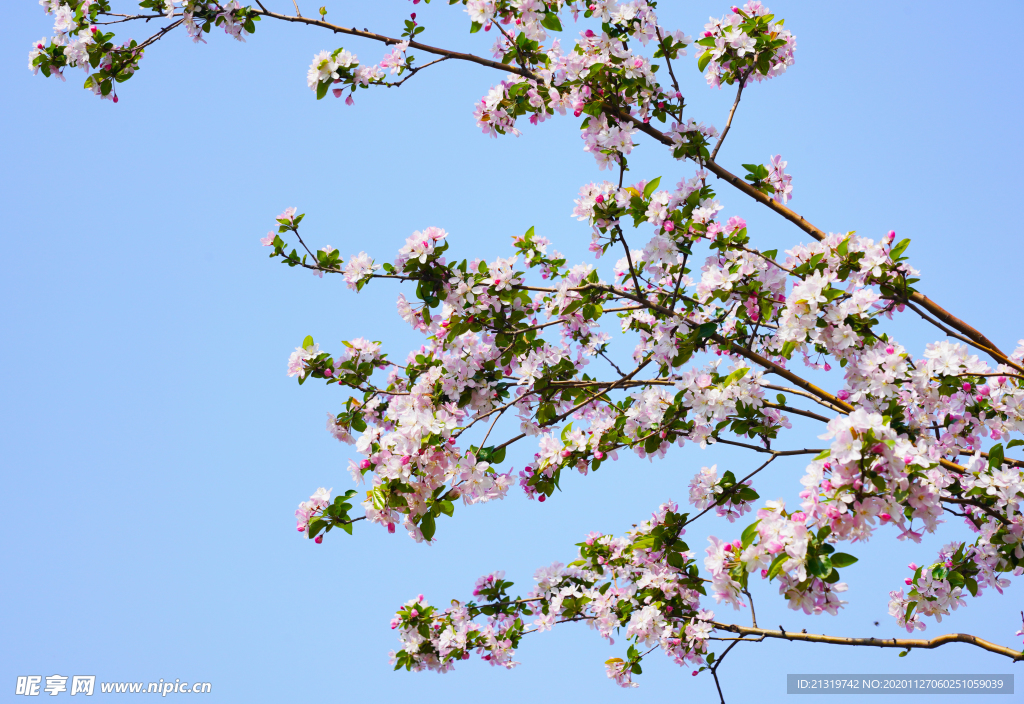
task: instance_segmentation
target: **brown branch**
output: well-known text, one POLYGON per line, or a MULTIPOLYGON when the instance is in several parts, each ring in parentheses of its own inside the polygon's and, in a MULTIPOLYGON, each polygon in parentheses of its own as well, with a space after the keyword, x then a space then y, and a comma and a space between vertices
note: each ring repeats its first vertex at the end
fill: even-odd
POLYGON ((930 640, 914 639, 893 639, 843 637, 773 630, 713 622, 715 628, 731 632, 743 636, 759 636, 789 640, 841 645, 907 649, 933 649, 949 643, 967 643, 991 652, 1011 658, 1015 662, 1024 659, 1024 652, 1019 652, 1007 647, 998 645, 969 634, 946 634, 930 640))
MULTIPOLYGON (((802 216, 771 198, 718 164, 712 159, 700 160, 701 165, 720 178, 761 204, 767 207, 791 222, 818 241, 824 241, 827 236, 825 232, 811 223, 802 216)), ((984 335, 968 324, 950 313, 922 294, 915 292, 909 296, 909 300, 921 306, 934 316, 962 334, 984 347, 989 354, 999 361, 1024 373, 1024 368, 1011 360, 993 343, 984 335)), ((621 120, 630 122, 640 131, 667 146, 675 146, 671 138, 653 126, 625 113, 614 111, 614 116, 621 120)))
POLYGON ((827 424, 831 419, 812 412, 787 406, 787 405, 768 403, 770 402, 764 402, 765 407, 773 408, 809 418, 822 422, 827 424))
POLYGON ((770 384, 762 384, 763 388, 789 393, 807 398, 829 410, 840 413, 846 413, 840 409, 832 406, 812 394, 798 389, 770 384))
MULTIPOLYGON (((1020 468, 1024 468, 1024 461, 1008 457, 1004 457, 1003 462, 1012 466, 1020 468)), ((958 455, 969 456, 973 456, 976 452, 963 449, 958 451, 958 455)), ((989 453, 984 451, 979 454, 987 460, 989 456, 989 453)))
POLYGON ((180 19, 165 27, 152 36, 134 47, 117 50, 114 52, 139 52, 139 51, 161 39, 164 35, 177 27, 183 23, 184 19, 180 19))
MULTIPOLYGON (((274 12, 260 10, 253 13, 282 21, 306 24, 327 29, 335 33, 345 34, 373 40, 389 45, 401 43, 400 39, 364 30, 337 25, 321 20, 299 16, 290 16, 274 12)), ((465 61, 506 72, 513 73, 532 79, 537 79, 533 73, 524 69, 480 57, 472 54, 448 50, 424 44, 414 41, 409 41, 409 47, 439 56, 465 61)))
POLYGON ((755 67, 756 66, 752 65, 745 76, 741 77, 739 83, 736 97, 728 116, 726 124, 710 156, 711 161, 715 159, 730 129, 733 118, 741 99, 741 97, 746 80, 749 78, 755 67))

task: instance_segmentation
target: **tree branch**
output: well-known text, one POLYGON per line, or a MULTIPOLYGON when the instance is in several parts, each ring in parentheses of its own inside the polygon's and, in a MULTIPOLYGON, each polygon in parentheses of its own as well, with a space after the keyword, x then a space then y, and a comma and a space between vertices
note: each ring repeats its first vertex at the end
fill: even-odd
POLYGON ((752 65, 745 76, 740 79, 735 100, 729 113, 726 124, 710 156, 711 161, 715 159, 730 129, 733 118, 739 103, 740 103, 741 97, 745 83, 756 66, 752 65))
POLYGON ((1024 659, 1024 652, 1019 652, 1005 646, 998 645, 969 634, 947 634, 930 640, 912 639, 887 639, 855 637, 844 637, 773 630, 712 622, 716 629, 724 630, 743 636, 759 636, 796 641, 855 646, 869 646, 885 648, 914 649, 933 649, 949 643, 963 643, 970 644, 991 652, 1011 658, 1015 663, 1024 659))
MULTIPOLYGON (((254 10, 254 14, 289 22, 306 24, 327 29, 335 33, 345 34, 373 40, 389 45, 401 43, 400 39, 364 30, 337 25, 321 20, 299 16, 290 16, 270 11, 262 10, 258 11, 254 10)), ((509 73, 513 73, 532 79, 536 78, 533 73, 524 69, 480 57, 472 54, 448 50, 424 44, 414 41, 409 41, 409 47, 439 56, 465 61, 509 73)))

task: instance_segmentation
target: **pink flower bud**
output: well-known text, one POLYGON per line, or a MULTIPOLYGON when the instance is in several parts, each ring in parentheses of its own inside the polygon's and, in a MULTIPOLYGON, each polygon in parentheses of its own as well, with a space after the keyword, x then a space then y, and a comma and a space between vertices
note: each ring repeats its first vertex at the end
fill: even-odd
POLYGON ((850 397, 850 393, 847 390, 843 389, 838 392, 836 397, 845 402, 850 397))
POLYGON ((883 524, 889 522, 891 519, 891 515, 887 513, 878 514, 880 519, 883 524))
POLYGON ((732 552, 734 546, 730 543, 728 543, 724 545, 723 550, 727 552, 732 552))
POLYGON ((570 457, 572 453, 568 450, 564 450, 560 452, 561 456, 561 457, 566 458, 570 457))
POLYGON ((693 676, 697 676, 698 675, 698 671, 696 670, 695 669, 692 673, 693 676))
POLYGON ((329 368, 327 368, 323 373, 325 377, 332 377, 333 375, 333 370, 329 368))
POLYGON ((415 20, 416 18, 416 14, 414 11, 410 16, 412 20, 415 20))
POLYGON ((890 242, 894 240, 896 235, 895 231, 889 231, 889 232, 886 237, 890 242))
POLYGON ((806 514, 801 511, 800 512, 796 512, 791 516, 791 520, 798 522, 804 522, 806 519, 806 514))
POLYGON ((663 229, 668 232, 674 231, 675 225, 673 221, 669 220, 663 224, 663 229))
POLYGON ((605 199, 603 194, 600 194, 596 196, 595 201, 597 203, 603 203, 605 199))
POLYGON ((914 562, 908 564, 908 568, 915 571, 919 568, 918 567, 914 562))
POLYGON ((468 652, 464 652, 462 656, 462 659, 465 660, 469 659, 470 656, 468 652))
POLYGON ((584 34, 587 38, 591 38, 595 36, 595 34, 592 29, 587 29, 584 33, 584 34))
POLYGON ((414 609, 410 612, 410 618, 415 618, 419 616, 419 614, 418 610, 414 609))
POLYGON ((908 586, 913 584, 913 580, 910 578, 905 578, 905 584, 908 585, 908 586))
POLYGON ((978 393, 982 396, 986 397, 990 395, 991 391, 989 385, 983 385, 978 387, 978 393))
POLYGON ((332 89, 332 91, 335 98, 340 98, 343 93, 343 89, 339 88, 332 89))
POLYGON ((306 526, 304 525, 300 525, 297 527, 297 531, 300 532, 305 532, 306 530, 306 526))
POLYGON ((393 523, 388 523, 388 531, 391 535, 395 533, 395 524, 393 523))
POLYGON ((596 451, 594 454, 595 459, 600 460, 604 459, 605 455, 606 454, 601 451, 596 451))
POLYGON ((885 449, 885 445, 881 443, 877 443, 873 446, 871 451, 875 454, 880 454, 884 453, 885 449))
POLYGON ((543 502, 546 501, 546 495, 542 494, 538 496, 538 500, 539 502, 543 502))
POLYGON ((412 457, 408 455, 401 457, 401 463, 403 466, 408 465, 411 461, 412 457))
POLYGON ((887 346, 885 350, 887 354, 891 355, 895 353, 895 351, 894 347, 890 345, 891 346, 887 346))
POLYGON ((768 574, 768 570, 766 569, 762 569, 761 571, 761 575, 762 579, 767 578, 768 574))
POLYGON ((354 100, 350 94, 346 99, 345 101, 346 105, 350 106, 354 104, 354 100))
POLYGON ((321 544, 323 539, 323 535, 318 535, 313 541, 317 544, 321 544))
POLYGON ((826 362, 824 365, 824 369, 827 373, 827 371, 831 371, 831 367, 829 363, 826 362))

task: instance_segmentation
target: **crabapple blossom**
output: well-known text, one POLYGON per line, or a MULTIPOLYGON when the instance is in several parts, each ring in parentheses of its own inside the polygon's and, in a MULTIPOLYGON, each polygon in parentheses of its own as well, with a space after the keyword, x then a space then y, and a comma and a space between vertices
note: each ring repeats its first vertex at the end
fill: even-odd
MULTIPOLYGON (((579 620, 610 642, 626 640, 624 652, 604 663, 608 679, 633 688, 643 659, 656 649, 694 675, 720 665, 712 650, 723 633, 788 639, 786 632, 716 621, 710 605, 750 610, 758 581, 790 609, 810 615, 837 615, 856 591, 839 578, 860 559, 840 548, 886 539, 918 544, 926 534, 949 533, 950 515, 965 525, 928 566, 917 566, 889 596, 889 614, 907 632, 923 630, 992 590, 1002 594, 1024 571, 1024 462, 1009 455, 1024 441, 1024 339, 1009 353, 919 291, 920 279, 896 233, 824 232, 790 209, 792 179, 780 154, 736 177, 715 160, 745 89, 782 74, 794 63, 795 37, 757 0, 710 20, 696 39, 660 23, 655 3, 644 0, 465 0, 458 18, 472 32, 491 32, 480 55, 423 44, 415 12, 396 37, 229 2, 141 0, 145 14, 116 21, 149 21, 153 12, 173 21, 147 40, 116 45, 105 23, 114 15, 107 0, 43 0, 54 34, 30 46, 29 70, 63 80, 66 67, 83 68, 91 92, 117 102, 114 86, 134 77, 146 49, 179 26, 197 43, 217 25, 241 42, 263 19, 296 22, 386 46, 379 64, 362 64, 351 47, 317 52, 306 72, 307 87, 320 98, 400 86, 432 65, 459 60, 499 72, 466 109, 483 135, 515 135, 553 119, 577 119, 580 145, 609 179, 581 185, 569 216, 586 225, 588 263, 570 263, 548 236, 515 230, 510 251, 463 259, 452 253, 476 235, 435 226, 396 234, 385 217, 375 242, 395 241, 393 260, 377 246, 344 259, 336 248, 316 245, 296 207, 287 207, 261 242, 275 259, 329 281, 338 274, 352 292, 393 283, 398 315, 419 338, 406 355, 391 356, 378 341, 358 336, 330 349, 307 336, 288 358, 287 376, 345 389, 328 413, 326 432, 346 445, 349 473, 365 494, 318 489, 296 509, 297 531, 319 544, 334 527, 351 534, 360 520, 394 534, 400 525, 417 544, 441 541, 463 512, 492 501, 534 499, 557 512, 560 492, 625 456, 681 461, 682 449, 726 445, 745 449, 762 459, 756 467, 683 466, 693 516, 669 501, 623 536, 593 532, 578 544, 576 559, 537 570, 531 591, 514 597, 502 570, 480 577, 469 600, 433 607, 422 594, 402 605, 390 623, 400 642, 390 661, 398 668, 447 672, 474 653, 493 666, 513 668, 521 638, 579 620), (781 214, 812 240, 765 251, 719 183, 781 214), (695 83, 736 86, 736 101, 721 130, 695 117, 684 95, 695 83), (788 457, 802 458, 790 499, 762 500, 751 484, 756 473, 776 471, 788 457), (672 177, 634 179, 633 151, 664 147, 672 177), (713 507, 729 534, 700 537, 701 560, 683 539, 713 507), (790 440, 795 422, 816 429, 819 447, 801 447, 790 440), (917 347, 911 324, 929 325, 939 339, 917 347), (686 51, 694 52, 703 82, 683 74, 686 51), (530 460, 516 470, 510 451, 530 460), (410 51, 434 57, 421 64, 410 51)), ((1012 658, 1018 651, 989 643, 979 646, 1012 658)))

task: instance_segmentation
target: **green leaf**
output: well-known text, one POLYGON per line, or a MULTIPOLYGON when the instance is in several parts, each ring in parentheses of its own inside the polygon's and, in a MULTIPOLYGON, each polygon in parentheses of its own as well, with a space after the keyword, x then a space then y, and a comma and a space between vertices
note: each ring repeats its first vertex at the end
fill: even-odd
POLYGON ((309 523, 308 532, 308 536, 310 539, 314 538, 326 527, 327 523, 321 519, 316 519, 309 523))
POLYGON ((1002 444, 995 444, 989 451, 988 463, 992 469, 996 469, 1000 468, 1004 461, 1004 450, 1002 444))
POLYGON ((830 558, 826 555, 816 555, 811 557, 807 561, 807 571, 811 574, 820 578, 825 578, 832 572, 832 566, 830 558))
POLYGON ((917 605, 917 601, 912 601, 908 603, 908 605, 905 614, 905 621, 909 621, 911 618, 914 610, 917 605))
POLYGON ((312 346, 315 343, 311 335, 307 335, 304 339, 302 343, 302 347, 305 348, 312 346))
POLYGON ((657 177, 648 183, 645 188, 643 194, 645 199, 649 199, 656 190, 660 182, 660 177, 657 177))
POLYGON ((712 52, 709 50, 702 54, 698 61, 698 71, 703 72, 712 59, 712 52))
POLYGON ((553 12, 548 11, 541 21, 542 26, 547 29, 554 31, 562 31, 562 27, 558 15, 553 12))
POLYGON ((746 528, 741 535, 742 545, 744 549, 753 543, 754 538, 757 534, 757 527, 761 519, 759 519, 746 528))
POLYGON ((753 489, 749 487, 745 487, 736 492, 737 498, 744 502, 750 502, 755 501, 759 498, 759 494, 753 489))
POLYGON ((326 96, 331 83, 322 81, 318 83, 316 92, 317 96, 317 100, 319 100, 326 96))
POLYGON ((976 597, 978 592, 978 585, 975 579, 970 577, 966 577, 964 581, 967 589, 973 597, 976 597))
POLYGON ((1017 446, 1024 445, 1024 440, 1018 439, 1014 439, 1007 444, 1006 449, 1011 449, 1017 446))
POLYGON ((783 563, 788 559, 788 555, 784 551, 775 557, 770 566, 768 572, 768 577, 769 581, 779 574, 782 568, 783 563))
POLYGON ((905 239, 901 241, 890 250, 890 257, 892 260, 896 260, 900 257, 910 244, 910 239, 905 239))
POLYGON ((647 534, 633 541, 633 549, 652 549, 657 541, 657 537, 647 534))
POLYGON ((952 587, 963 587, 965 583, 964 577, 958 572, 953 571, 948 574, 947 579, 952 587))
POLYGON ((424 538, 428 541, 432 539, 436 530, 435 519, 431 513, 427 513, 422 517, 420 524, 420 528, 424 538))
POLYGON ((742 378, 751 370, 748 368, 742 368, 734 371, 727 376, 723 381, 723 386, 728 386, 742 378))
POLYGON ((839 552, 831 555, 830 560, 833 567, 837 569, 846 567, 858 562, 858 558, 846 553, 839 552))
POLYGON ((490 462, 493 464, 499 464, 504 461, 506 453, 506 447, 502 447, 494 451, 491 454, 490 462))
POLYGON ((482 28, 482 24, 477 22, 472 22, 471 27, 470 34, 478 32, 482 28))

